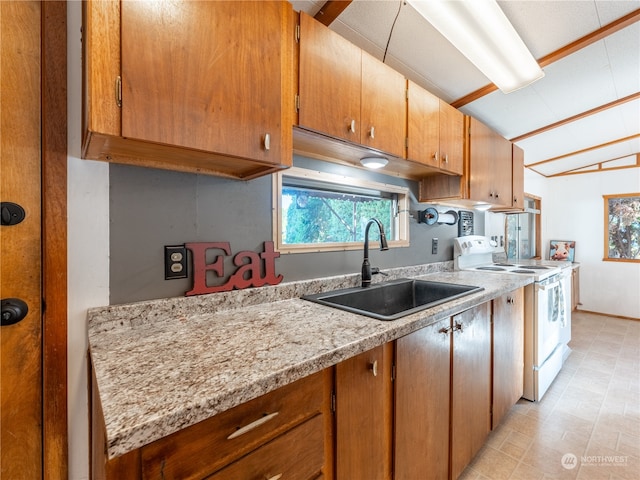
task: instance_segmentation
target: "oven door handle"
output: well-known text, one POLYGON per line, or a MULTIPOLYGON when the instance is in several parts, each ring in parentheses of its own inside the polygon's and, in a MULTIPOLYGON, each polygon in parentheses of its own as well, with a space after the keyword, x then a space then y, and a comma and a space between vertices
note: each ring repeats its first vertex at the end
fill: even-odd
POLYGON ((536 288, 541 291, 546 291, 551 290, 557 287, 559 287, 560 283, 560 281, 555 281, 555 282, 547 284, 543 284, 539 283, 536 284, 536 288))

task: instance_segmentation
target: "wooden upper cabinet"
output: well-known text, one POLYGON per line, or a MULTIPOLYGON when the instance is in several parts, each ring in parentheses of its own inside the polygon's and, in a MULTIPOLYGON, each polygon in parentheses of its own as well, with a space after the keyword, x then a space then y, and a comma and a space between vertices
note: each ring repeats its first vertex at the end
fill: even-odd
POLYGON ((406 81, 404 76, 374 57, 363 51, 362 56, 361 118, 361 144, 403 158, 405 153, 406 121, 406 81))
POLYGON ((512 144, 487 126, 474 118, 471 118, 469 140, 470 158, 469 199, 489 203, 496 206, 511 207, 512 203, 512 144))
POLYGON ((293 80, 294 14, 290 2, 268 1, 241 2, 227 1, 206 2, 194 1, 174 2, 164 1, 107 2, 87 2, 85 25, 86 90, 87 130, 83 155, 88 158, 177 170, 199 172, 241 178, 252 178, 291 165, 294 106, 293 80), (105 73, 92 71, 103 68, 105 73))
POLYGON ((299 83, 300 106, 298 123, 300 127, 387 153, 400 158, 404 157, 405 126, 406 118, 405 80, 403 76, 311 17, 301 12, 300 17, 301 32, 300 39, 299 83))
POLYGON ((387 480, 392 478, 392 421, 393 401, 391 372, 393 357, 393 343, 388 343, 358 355, 336 365, 336 436, 335 440, 336 472, 336 479, 348 479, 387 480))
POLYGON ((525 206, 524 201, 524 150, 513 143, 512 160, 512 206, 516 209, 524 209, 525 206))
POLYGON ((434 95, 409 80, 407 97, 408 113, 408 137, 407 158, 431 166, 440 171, 458 175, 463 175, 464 155, 464 115, 459 111, 434 95))
POLYGON ((300 44, 299 89, 300 100, 299 121, 300 126, 338 138, 358 143, 360 139, 361 77, 362 50, 301 11, 300 16, 300 44))

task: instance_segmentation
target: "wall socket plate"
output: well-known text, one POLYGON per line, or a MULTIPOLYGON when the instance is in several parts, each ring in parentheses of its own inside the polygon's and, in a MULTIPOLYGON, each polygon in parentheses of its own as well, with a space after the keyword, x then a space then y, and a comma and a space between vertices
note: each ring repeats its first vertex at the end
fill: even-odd
POLYGON ((432 238, 432 251, 431 253, 435 255, 436 254, 438 253, 438 238, 432 238))
POLYGON ((188 278, 187 260, 187 248, 183 245, 176 245, 174 246, 164 246, 164 253, 165 275, 165 280, 173 279, 188 278))

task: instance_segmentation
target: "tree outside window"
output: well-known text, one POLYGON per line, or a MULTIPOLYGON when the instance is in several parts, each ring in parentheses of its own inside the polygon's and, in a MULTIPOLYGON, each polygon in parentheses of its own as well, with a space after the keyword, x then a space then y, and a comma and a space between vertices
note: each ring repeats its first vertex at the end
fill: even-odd
POLYGON ((605 237, 605 245, 604 260, 621 261, 640 262, 640 193, 618 195, 604 195, 605 237))

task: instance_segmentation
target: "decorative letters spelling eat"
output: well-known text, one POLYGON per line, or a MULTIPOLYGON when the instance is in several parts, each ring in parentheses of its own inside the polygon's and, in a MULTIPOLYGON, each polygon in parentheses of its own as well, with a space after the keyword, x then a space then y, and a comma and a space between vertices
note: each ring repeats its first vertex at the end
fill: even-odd
POLYGON ((193 266, 193 288, 184 295, 189 296, 228 291, 235 289, 244 289, 250 287, 260 287, 266 285, 278 285, 283 279, 283 275, 275 275, 275 259, 279 257, 281 253, 274 251, 274 242, 267 241, 263 243, 263 252, 258 253, 251 251, 241 251, 234 256, 233 263, 238 267, 223 285, 208 286, 206 280, 207 272, 212 271, 219 277, 224 277, 224 270, 223 257, 231 255, 230 242, 210 242, 186 243, 185 247, 192 252, 193 266), (216 249, 223 251, 225 255, 217 255, 212 263, 206 264, 206 251, 216 249), (264 265, 264 277, 262 274, 264 265))

